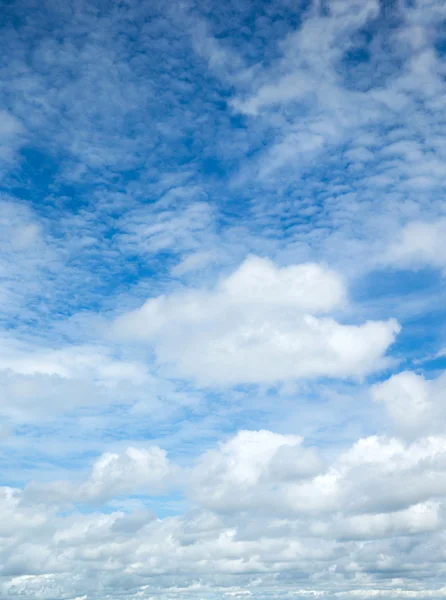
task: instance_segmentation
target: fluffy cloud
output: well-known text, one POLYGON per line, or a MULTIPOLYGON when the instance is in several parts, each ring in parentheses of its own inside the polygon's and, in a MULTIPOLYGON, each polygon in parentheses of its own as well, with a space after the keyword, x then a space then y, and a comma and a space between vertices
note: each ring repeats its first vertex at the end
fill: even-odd
POLYGON ((93 465, 90 476, 84 481, 75 483, 61 481, 47 484, 30 484, 25 491, 25 498, 29 501, 54 502, 63 504, 76 502, 87 503, 101 503, 126 494, 143 493, 150 495, 155 495, 166 489, 175 471, 166 456, 166 452, 157 447, 143 448, 128 447, 122 454, 109 452, 104 454, 97 459, 93 465))
POLYGON ((384 406, 392 420, 395 428, 400 433, 407 436, 415 436, 427 431, 432 432, 443 432, 446 419, 445 400, 446 380, 445 374, 440 375, 437 379, 428 380, 423 376, 412 372, 406 371, 393 376, 388 380, 373 386, 371 391, 373 399, 384 406))
POLYGON ((42 375, 55 376, 66 379, 73 379, 88 375, 95 381, 106 383, 113 383, 128 379, 137 382, 144 380, 146 373, 143 365, 115 359, 108 348, 97 346, 71 346, 58 349, 37 347, 33 349, 30 345, 21 343, 10 337, 2 337, 2 349, 0 353, 0 370, 8 371, 21 375, 42 375))
POLYGON ((409 268, 418 268, 429 266, 444 270, 446 266, 446 218, 441 218, 433 222, 426 222, 418 221, 408 223, 400 233, 396 241, 391 245, 386 254, 385 259, 388 263, 398 266, 409 268))
POLYGON ((212 451, 203 457, 194 474, 193 494, 207 507, 223 513, 253 510, 280 517, 301 517, 314 515, 315 521, 311 525, 313 535, 322 534, 335 525, 329 522, 325 523, 322 519, 336 516, 335 523, 339 534, 370 537, 385 535, 395 527, 409 530, 418 523, 421 529, 438 525, 438 506, 429 502, 446 494, 446 479, 444 469, 446 454, 446 442, 444 437, 430 437, 407 445, 395 438, 371 437, 360 440, 330 464, 326 466, 319 453, 302 445, 300 439, 261 431, 239 433, 235 438, 222 445, 218 452, 212 451), (351 518, 351 514, 365 516, 351 518), (346 529, 342 533, 342 523, 346 529))
POLYGON ((315 450, 301 447, 302 439, 294 435, 285 436, 266 431, 253 432, 244 431, 238 433, 236 437, 221 445, 219 450, 210 452, 202 458, 194 473, 194 494, 204 506, 223 511, 244 510, 254 509, 259 505, 272 507, 278 501, 274 499, 277 489, 277 484, 302 478, 304 480, 322 470, 323 461, 315 450))
MULTIPOLYGON (((397 439, 373 436, 361 439, 337 455, 324 457, 300 437, 263 430, 242 431, 200 456, 192 472, 181 478, 194 506, 180 516, 157 518, 142 506, 130 512, 123 510, 95 512, 60 512, 54 502, 56 488, 29 486, 23 491, 3 487, 0 502, 5 519, 0 529, 5 544, 0 548, 4 577, 0 588, 7 599, 26 593, 46 599, 78 597, 83 589, 93 589, 101 581, 104 599, 110 589, 115 596, 148 598, 159 595, 174 599, 212 592, 216 598, 235 597, 247 592, 264 600, 273 593, 282 597, 390 597, 442 597, 443 592, 434 582, 442 550, 445 515, 443 501, 446 494, 446 438, 429 436, 408 444, 397 439), (417 566, 424 579, 423 585, 410 574, 417 566), (382 578, 377 573, 388 573, 384 586, 382 578)), ((123 493, 152 495, 172 469, 161 449, 153 447, 103 455, 96 461, 88 478, 80 486, 71 486, 72 501, 109 501, 123 493)))
POLYGON ((144 365, 138 361, 124 360, 116 356, 109 347, 88 345, 53 348, 18 340, 9 335, 1 336, 2 346, 0 353, 0 380, 3 392, 0 408, 0 415, 15 423, 19 423, 53 419, 56 415, 67 414, 76 407, 103 406, 111 401, 130 404, 138 398, 142 400, 142 386, 147 385, 154 388, 157 384, 144 365))
POLYGON ((160 363, 173 363, 180 377, 190 377, 204 384, 270 383, 282 380, 319 376, 346 377, 362 376, 384 365, 383 356, 399 331, 399 324, 394 320, 369 322, 359 325, 343 325, 325 314, 343 306, 346 294, 342 280, 333 272, 315 264, 294 265, 280 268, 267 259, 250 257, 233 273, 223 280, 212 290, 185 291, 148 300, 141 308, 120 317, 114 324, 114 331, 120 336, 152 342, 160 363))
POLYGON ((94 464, 91 476, 86 485, 86 496, 95 498, 133 492, 135 488, 147 488, 158 492, 165 484, 166 480, 170 474, 170 467, 164 451, 157 447, 149 449, 128 448, 122 456, 115 453, 108 453, 104 455, 94 464))

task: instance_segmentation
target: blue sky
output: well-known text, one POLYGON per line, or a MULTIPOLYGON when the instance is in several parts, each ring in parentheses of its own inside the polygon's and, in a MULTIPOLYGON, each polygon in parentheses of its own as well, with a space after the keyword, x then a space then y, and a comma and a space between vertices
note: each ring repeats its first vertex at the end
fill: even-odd
POLYGON ((0 595, 7 600, 20 596, 52 600, 196 600, 323 598, 446 598, 445 512, 446 480, 446 281, 446 167, 446 8, 443 0, 190 1, 16 1, 1 3, 0 124, 0 595))

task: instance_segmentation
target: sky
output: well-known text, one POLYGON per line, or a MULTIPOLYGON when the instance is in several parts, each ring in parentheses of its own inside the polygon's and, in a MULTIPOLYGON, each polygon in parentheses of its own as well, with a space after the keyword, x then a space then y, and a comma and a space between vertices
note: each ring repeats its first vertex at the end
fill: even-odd
POLYGON ((2 0, 0 12, 0 597, 5 600, 279 600, 446 599, 446 114, 446 5, 444 0, 119 0, 2 0))

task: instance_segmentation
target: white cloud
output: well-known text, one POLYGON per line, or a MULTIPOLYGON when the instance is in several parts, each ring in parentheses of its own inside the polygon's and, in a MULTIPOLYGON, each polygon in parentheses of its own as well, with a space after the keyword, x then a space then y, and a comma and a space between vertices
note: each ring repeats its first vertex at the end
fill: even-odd
POLYGON ((406 371, 393 376, 388 380, 373 386, 371 391, 373 399, 377 402, 382 403, 392 420, 395 428, 401 434, 411 436, 418 435, 426 431, 439 432, 443 430, 446 420, 446 411, 444 407, 444 400, 446 396, 445 387, 446 378, 444 373, 436 379, 428 380, 422 376, 412 372, 406 371))
POLYGON ((312 516, 308 523, 312 535, 335 535, 363 539, 391 535, 392 531, 406 532, 427 531, 437 528, 441 521, 436 500, 446 495, 446 478, 444 469, 446 454, 446 442, 444 437, 429 437, 407 445, 396 438, 372 437, 361 439, 327 466, 315 449, 306 448, 298 438, 260 431, 256 432, 241 432, 234 438, 204 456, 197 466, 192 481, 193 497, 207 508, 224 514, 242 511, 258 511, 262 514, 286 518, 312 516))
POLYGON ((124 361, 114 358, 111 354, 110 350, 104 347, 92 346, 72 346, 56 349, 39 347, 33 348, 28 344, 14 340, 11 336, 2 338, 2 349, 0 353, 0 370, 10 371, 15 374, 26 375, 53 375, 63 378, 70 379, 87 375, 92 379, 104 383, 115 383, 128 378, 138 384, 146 378, 146 370, 144 366, 135 362, 124 361))
POLYGON ((398 588, 396 589, 361 589, 344 592, 339 592, 334 595, 340 598, 355 598, 368 600, 370 598, 410 598, 418 599, 431 598, 442 598, 446 597, 446 586, 431 590, 410 590, 398 588))
POLYGON ((145 597, 150 586, 150 594, 179 598, 212 593, 218 598, 239 596, 242 590, 264 600, 273 593, 282 597, 370 597, 438 598, 444 593, 434 584, 443 547, 446 449, 445 438, 430 436, 409 444, 395 438, 373 437, 361 439, 339 455, 322 458, 320 452, 308 447, 300 436, 261 431, 242 431, 202 455, 193 471, 183 473, 181 480, 193 501, 193 509, 175 517, 157 518, 148 510, 78 513, 60 512, 60 501, 105 502, 120 494, 153 494, 162 490, 175 468, 158 447, 127 449, 124 453, 106 453, 96 461, 89 476, 77 486, 63 481, 25 487, 24 491, 3 488, 0 497, 3 519, 0 532, 6 544, 0 548, 4 576, 0 588, 6 599, 21 593, 43 598, 71 598, 96 588, 98 580, 116 596, 145 597), (418 564, 423 579, 410 577, 418 564), (388 572, 386 580, 376 576, 376 570, 388 572), (400 506, 394 505, 395 493, 399 494, 400 506))
POLYGON ((439 502, 428 501, 413 505, 406 509, 387 513, 366 514, 343 518, 336 520, 332 526, 332 535, 338 536, 342 539, 357 539, 362 540, 388 537, 394 535, 412 535, 433 532, 442 527, 442 520, 439 502))
POLYGON ((337 103, 341 99, 333 69, 334 62, 342 55, 343 47, 351 33, 379 14, 379 4, 376 0, 345 2, 342 0, 330 2, 328 8, 331 16, 327 17, 318 16, 317 5, 299 30, 290 34, 281 44, 284 58, 269 72, 264 73, 264 77, 271 76, 275 81, 261 84, 255 93, 245 101, 236 100, 232 103, 236 109, 247 114, 256 115, 261 110, 275 104, 279 105, 310 98, 316 98, 317 103, 335 111, 341 107, 337 103), (328 89, 332 94, 327 94, 328 89))
MULTIPOLYGON (((181 390, 175 383, 159 377, 146 358, 119 347, 107 346, 103 343, 81 345, 69 344, 49 346, 48 340, 32 338, 15 339, 10 335, 0 335, 0 386, 2 391, 0 406, 0 432, 8 437, 8 444, 15 445, 13 433, 15 428, 26 424, 32 427, 51 427, 52 441, 39 437, 34 443, 38 443, 41 451, 59 455, 76 447, 81 451, 90 450, 96 452, 103 447, 97 437, 116 426, 129 434, 140 429, 147 420, 159 424, 179 417, 185 409, 201 403, 203 397, 194 391, 181 390)), ((28 443, 33 446, 33 442, 22 438, 18 446, 24 451, 28 443)), ((34 463, 38 469, 39 460, 34 463)))
POLYGON ((6 196, 1 196, 0 201, 0 272, 1 276, 0 289, 0 306, 2 310, 2 320, 7 319, 9 315, 16 315, 20 314, 23 319, 28 311, 28 304, 31 297, 37 297, 43 283, 48 283, 55 265, 60 261, 46 242, 41 221, 30 207, 19 199, 6 196))
MULTIPOLYGON (((272 54, 247 69, 238 63, 240 78, 236 80, 228 66, 227 79, 236 90, 230 102, 234 111, 244 115, 251 131, 257 132, 262 150, 255 153, 253 160, 243 160, 235 185, 254 193, 258 229, 272 227, 286 239, 291 255, 322 259, 343 271, 360 276, 387 261, 403 267, 431 264, 444 268, 442 242, 431 240, 405 245, 399 257, 383 259, 383 248, 393 246, 398 232, 412 221, 433 223, 444 217, 444 205, 440 196, 445 184, 445 146, 442 140, 445 87, 442 58, 434 44, 442 38, 438 24, 444 16, 442 2, 397 3, 387 8, 380 2, 361 0, 357 2, 315 2, 303 12, 300 26, 275 42, 272 54), (307 201, 314 212, 307 224, 304 219, 307 201), (354 57, 357 51, 362 57, 357 63, 354 57), (398 26, 387 26, 393 18, 398 26), (287 223, 286 234, 280 223, 287 223), (373 35, 368 41, 365 31, 373 35)), ((434 238, 441 238, 442 230, 439 226, 439 234, 433 233, 434 238)), ((220 47, 228 48, 225 39, 220 47)))
POLYGON ((13 424, 48 421, 68 414, 76 408, 85 407, 104 408, 111 402, 131 404, 137 399, 144 402, 143 386, 151 386, 154 390, 158 385, 141 362, 123 359, 114 354, 112 349, 101 346, 68 346, 56 348, 46 347, 38 344, 39 340, 17 340, 10 336, 0 336, 2 348, 0 352, 0 379, 2 390, 2 401, 0 407, 0 416, 5 417, 13 424))
POLYGON ((317 3, 311 7, 301 27, 281 41, 282 56, 272 65, 252 75, 252 84, 247 95, 242 92, 231 102, 234 109, 244 114, 260 118, 273 125, 277 133, 275 143, 268 147, 258 168, 258 172, 263 180, 275 179, 277 172, 286 167, 300 172, 319 157, 324 151, 350 138, 352 131, 363 126, 373 118, 377 118, 377 108, 372 99, 372 94, 368 95, 346 87, 338 71, 339 62, 352 43, 351 38, 362 27, 379 15, 379 3, 375 0, 360 0, 355 2, 331 1, 327 6, 328 15, 322 15, 317 3))
POLYGON ((197 252, 189 254, 177 265, 171 271, 174 276, 181 276, 188 273, 200 271, 202 269, 207 267, 208 265, 221 262, 218 252, 209 250, 210 251, 197 252))
POLYGON ((0 176, 3 176, 5 167, 10 165, 15 158, 18 150, 23 143, 25 135, 25 128, 21 122, 12 114, 5 110, 0 110, 0 176))
MULTIPOLYGON (((42 3, 35 7, 19 0, 9 5, 0 74, 7 111, 0 111, 0 163, 9 168, 4 187, 23 195, 0 202, 0 409, 1 465, 5 486, 0 491, 0 596, 66 600, 276 598, 444 598, 446 490, 445 378, 404 372, 372 387, 371 394, 356 379, 396 362, 385 356, 404 318, 442 301, 444 278, 415 298, 381 275, 366 279, 376 266, 445 268, 444 188, 446 151, 443 119, 446 95, 442 54, 436 46, 446 13, 444 0, 385 3, 374 0, 316 0, 301 13, 302 3, 275 2, 259 12, 252 2, 177 4, 130 1, 113 5, 42 3), (112 327, 121 340, 103 339, 101 324, 122 314, 112 327), (221 389, 196 390, 193 381, 221 389), (359 303, 349 303, 347 282, 359 303), (272 258, 251 257, 236 268, 249 252, 272 258), (260 384, 227 390, 225 385, 260 384), (31 144, 19 155, 24 140, 31 144)), ((414 349, 410 319, 397 353, 414 349)), ((443 324, 436 321, 427 332, 441 338, 443 324)))
POLYGON ((178 187, 170 190, 153 206, 144 206, 130 211, 121 218, 118 225, 121 232, 118 238, 119 247, 126 251, 141 255, 148 253, 154 254, 166 250, 173 250, 177 252, 192 251, 202 247, 210 236, 214 223, 214 216, 215 210, 207 200, 206 196, 200 188, 191 187, 178 187))
POLYGON ((118 496, 136 494, 156 495, 164 491, 172 481, 175 470, 166 456, 166 452, 158 447, 154 446, 147 448, 130 447, 121 453, 107 452, 100 456, 93 464, 90 475, 86 480, 74 483, 62 481, 43 484, 31 483, 25 490, 25 502, 38 501, 46 503, 60 503, 64 504, 73 502, 98 503, 107 502, 118 496))
POLYGON ((158 492, 165 486, 167 478, 171 475, 169 462, 164 451, 156 447, 148 449, 128 448, 124 454, 107 453, 100 457, 94 464, 90 478, 81 489, 81 497, 99 499, 132 492, 143 489, 153 493, 158 492))
POLYGON ((148 300, 141 308, 120 317, 114 324, 114 332, 124 337, 145 340, 154 344, 159 363, 174 363, 176 371, 181 377, 192 378, 204 384, 270 383, 281 380, 320 376, 343 377, 360 377, 384 365, 383 356, 399 331, 399 325, 395 320, 370 322, 359 325, 342 325, 332 318, 320 315, 342 307, 346 294, 342 281, 336 273, 315 264, 294 265, 280 268, 268 260, 251 256, 233 273, 219 283, 214 290, 190 290, 148 300))
POLYGON ((265 506, 273 500, 271 491, 275 484, 288 480, 305 479, 322 470, 323 462, 315 450, 301 448, 302 438, 291 435, 280 435, 267 431, 241 431, 232 439, 221 445, 218 451, 211 451, 202 458, 193 475, 195 495, 199 502, 205 506, 223 511, 255 509, 259 504, 265 506))
POLYGON ((384 258, 385 261, 394 265, 409 268, 419 268, 429 266, 443 270, 446 269, 446 219, 442 218, 432 222, 426 222, 418 221, 408 223, 398 235, 396 241, 391 244, 384 258))

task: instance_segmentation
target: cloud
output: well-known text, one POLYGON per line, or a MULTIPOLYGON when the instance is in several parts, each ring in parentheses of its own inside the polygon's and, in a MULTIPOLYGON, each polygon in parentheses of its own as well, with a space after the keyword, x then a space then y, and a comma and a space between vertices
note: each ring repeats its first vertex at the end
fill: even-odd
POLYGON ((176 599, 211 589, 217 597, 238 596, 242 590, 266 600, 272 592, 281 597, 361 597, 373 590, 374 595, 410 593, 407 597, 441 597, 443 592, 436 585, 436 574, 443 545, 446 443, 444 437, 427 436, 409 444, 395 438, 373 436, 361 439, 342 452, 330 456, 308 445, 302 437, 265 430, 241 431, 201 455, 192 471, 184 472, 181 480, 193 505, 181 515, 158 518, 145 509, 84 512, 60 510, 61 502, 106 502, 122 494, 155 494, 161 492, 176 468, 159 447, 129 448, 121 453, 106 453, 96 460, 88 477, 77 485, 66 481, 28 485, 24 491, 3 487, 0 497, 3 519, 0 531, 9 544, 1 556, 4 576, 1 589, 5 596, 39 593, 42 598, 71 598, 95 587, 99 581, 116 596, 124 594, 134 598, 163 594, 176 599), (424 580, 409 575, 416 566, 424 580))
POLYGON ((445 385, 445 375, 441 374, 438 378, 429 380, 423 376, 410 371, 407 371, 394 375, 389 379, 373 386, 371 391, 372 397, 376 402, 383 404, 393 422, 395 429, 401 434, 409 436, 415 436, 427 431, 441 432, 444 426, 446 415, 444 408, 445 385))
POLYGON ((109 501, 116 497, 131 494, 140 494, 157 495, 166 489, 171 482, 174 470, 166 456, 166 452, 157 447, 143 448, 128 447, 122 454, 108 452, 103 454, 93 464, 90 475, 85 481, 73 483, 61 481, 44 484, 30 483, 25 490, 24 496, 25 504, 33 501, 38 502, 63 504, 80 503, 101 503, 109 501))
POLYGON ((159 491, 164 485, 170 473, 170 467, 165 452, 155 447, 150 449, 128 448, 124 454, 107 453, 98 459, 93 466, 91 475, 80 494, 81 498, 94 499, 109 497, 119 494, 132 493, 135 489, 145 489, 159 491))
POLYGON ((321 472, 323 465, 322 459, 314 449, 306 449, 301 446, 303 440, 297 436, 275 434, 269 431, 241 431, 232 439, 221 445, 218 451, 211 451, 203 457, 196 469, 193 478, 195 490, 194 494, 200 503, 214 510, 227 511, 255 509, 259 505, 270 506, 273 511, 274 498, 271 490, 282 482, 289 480, 307 479, 316 473, 321 472))
POLYGON ((363 589, 353 590, 346 592, 340 592, 336 594, 336 597, 358 598, 362 598, 366 599, 371 598, 441 598, 446 596, 446 588, 444 587, 432 590, 421 590, 423 591, 400 589, 402 588, 394 589, 363 589))
POLYGON ((0 110, 0 177, 3 178, 8 169, 14 162, 17 157, 17 153, 20 148, 25 142, 25 128, 19 119, 9 112, 3 109, 4 110, 0 110))
POLYGON ((159 363, 173 363, 180 377, 190 377, 204 384, 271 383, 282 380, 320 376, 343 377, 360 377, 384 365, 383 355, 399 331, 399 325, 393 319, 386 322, 368 322, 361 325, 343 325, 329 317, 315 315, 324 314, 342 306, 346 292, 341 279, 333 272, 314 264, 295 265, 281 268, 266 259, 251 256, 233 273, 221 281, 214 290, 187 291, 148 300, 141 308, 118 318, 114 325, 114 332, 124 337, 143 340, 154 343, 159 363))
POLYGON ((301 28, 289 34, 280 44, 282 55, 271 68, 263 70, 253 78, 251 89, 256 90, 245 98, 237 97, 231 101, 234 109, 248 115, 274 121, 277 128, 276 142, 268 148, 259 167, 259 173, 262 178, 269 179, 279 170, 288 167, 300 169, 332 147, 347 139, 352 130, 364 124, 368 120, 373 109, 365 99, 365 95, 344 86, 338 67, 346 50, 352 45, 352 37, 360 30, 379 17, 379 4, 376 0, 362 1, 346 3, 333 1, 327 7, 328 14, 322 15, 316 3, 309 10, 301 28), (356 108, 361 101, 362 111, 356 108))
POLYGON ((49 348, 38 344, 39 340, 17 340, 10 335, 2 337, 2 349, 0 353, 0 377, 3 393, 0 415, 9 418, 13 424, 51 420, 57 416, 66 415, 76 408, 89 406, 104 409, 113 398, 115 402, 133 403, 136 395, 141 400, 140 387, 154 381, 143 364, 136 361, 123 360, 113 354, 112 349, 101 346, 68 346, 57 348, 49 348))
MULTIPOLYGON (((435 222, 445 216, 440 191, 444 186, 444 145, 441 139, 444 125, 441 116, 445 93, 441 53, 442 35, 437 25, 445 15, 441 2, 421 3, 384 5, 373 0, 348 3, 313 3, 299 13, 299 27, 286 27, 285 34, 271 41, 267 59, 262 60, 248 44, 241 44, 246 64, 237 63, 240 76, 236 83, 229 67, 225 79, 236 89, 229 102, 236 115, 242 115, 251 131, 256 132, 252 159, 241 161, 241 170, 234 184, 238 194, 248 191, 254 197, 256 223, 260 231, 274 231, 294 254, 317 256, 346 272, 359 276, 383 263, 383 248, 394 245, 397 234, 409 223, 419 221, 435 222), (259 57, 253 67, 251 54, 259 57)), ((426 253, 434 254, 429 243, 417 258, 408 256, 392 263, 403 268, 409 264, 426 264, 426 253)), ((228 50, 229 40, 219 34, 220 49, 228 50)), ((441 262, 441 245, 435 263, 441 262)))
POLYGON ((37 347, 32 350, 28 344, 21 343, 11 338, 4 337, 2 341, 3 350, 0 354, 0 369, 22 375, 53 375, 68 379, 79 377, 88 374, 95 380, 107 383, 117 382, 124 379, 131 379, 134 383, 143 380, 146 374, 144 367, 140 364, 116 360, 110 354, 110 350, 104 347, 74 346, 58 349, 37 347))
POLYGON ((381 2, 370 0, 253 3, 249 0, 157 3, 147 1, 58 3, 18 0, 5 4, 0 62, 0 175, 5 193, 0 200, 0 456, 3 486, 0 490, 0 597, 68 600, 275 598, 444 598, 446 462, 444 374, 439 374, 445 329, 444 228, 445 141, 444 0, 381 2))
POLYGON ((0 286, 0 305, 2 309, 2 322, 8 321, 8 317, 21 313, 23 318, 27 309, 27 304, 31 296, 35 297, 39 295, 42 280, 48 281, 54 272, 54 267, 60 262, 45 239, 43 225, 36 212, 21 200, 4 194, 0 199, 0 247, 1 251, 0 268, 2 279, 0 286))
POLYGON ((159 252, 173 249, 177 252, 191 251, 201 247, 210 234, 209 230, 214 226, 214 208, 207 202, 199 198, 204 195, 201 190, 192 188, 177 188, 168 192, 165 197, 161 198, 156 205, 156 211, 143 207, 133 210, 122 218, 120 225, 121 233, 119 241, 119 246, 128 252, 132 251, 136 254, 155 254, 159 252))
MULTIPOLYGON (((341 144, 347 145, 362 163, 365 153, 369 161, 375 131, 382 127, 378 151, 381 159, 405 155, 406 162, 381 160, 382 172, 390 174, 392 183, 397 172, 404 175, 408 185, 419 188, 434 186, 442 180, 441 163, 428 144, 418 143, 414 134, 415 124, 410 122, 410 115, 416 111, 421 119, 428 123, 429 116, 417 111, 416 102, 439 103, 444 92, 440 61, 431 44, 438 12, 444 14, 439 3, 433 3, 429 10, 423 12, 423 4, 416 2, 402 10, 389 10, 399 26, 392 33, 386 26, 382 6, 375 0, 353 2, 329 2, 324 13, 318 3, 314 3, 307 12, 300 28, 289 33, 279 44, 279 55, 274 62, 252 73, 249 87, 239 87, 239 93, 230 101, 235 110, 273 126, 276 134, 274 143, 269 145, 261 158, 258 173, 265 179, 282 179, 277 170, 290 169, 295 173, 305 172, 308 165, 341 144), (396 144, 386 130, 391 113, 395 128, 400 125, 400 139, 396 144), (368 143, 358 145, 355 132, 368 135, 368 143), (373 42, 367 43, 364 34, 367 30, 373 37, 373 42), (354 59, 356 50, 363 59, 354 59)), ((434 113, 430 125, 434 134, 441 126, 434 113)), ((367 179, 370 173, 361 176, 367 179)))
POLYGON ((384 258, 389 264, 401 267, 412 268, 432 267, 444 270, 446 266, 445 262, 446 250, 446 219, 442 218, 432 222, 424 222, 420 221, 408 223, 399 234, 395 242, 391 244, 384 258))
POLYGON ((262 432, 239 432, 236 437, 222 445, 218 451, 210 451, 197 466, 193 481, 193 496, 209 509, 223 513, 235 513, 239 511, 258 511, 262 514, 286 518, 308 515, 315 520, 307 525, 314 536, 327 534, 362 539, 389 535, 394 528, 401 532, 415 530, 419 527, 424 531, 439 526, 439 504, 431 502, 444 495, 446 482, 443 471, 446 445, 443 437, 430 437, 406 445, 397 439, 373 436, 361 439, 328 466, 316 450, 301 445, 303 440, 262 432))

